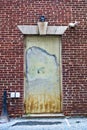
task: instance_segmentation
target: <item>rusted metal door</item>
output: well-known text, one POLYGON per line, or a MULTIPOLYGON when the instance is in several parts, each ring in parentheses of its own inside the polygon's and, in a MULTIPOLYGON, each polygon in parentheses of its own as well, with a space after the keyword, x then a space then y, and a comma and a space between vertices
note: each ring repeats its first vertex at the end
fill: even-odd
POLYGON ((57 113, 61 112, 61 90, 61 51, 60 37, 50 36, 33 36, 29 37, 27 36, 25 40, 26 45, 25 58, 25 69, 26 73, 25 84, 25 112, 26 114, 31 113, 57 113))

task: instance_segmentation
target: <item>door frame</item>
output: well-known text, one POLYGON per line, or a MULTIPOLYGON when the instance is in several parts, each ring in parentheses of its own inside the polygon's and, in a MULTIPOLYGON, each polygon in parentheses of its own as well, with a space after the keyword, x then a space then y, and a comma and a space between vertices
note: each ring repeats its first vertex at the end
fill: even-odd
MULTIPOLYGON (((63 113, 63 87, 62 87, 63 85, 62 85, 62 40, 61 39, 63 38, 61 36, 58 36, 58 35, 55 36, 55 35, 54 36, 53 35, 49 36, 50 35, 42 36, 43 37, 49 36, 49 37, 58 37, 59 38, 59 44, 61 45, 59 47, 61 48, 59 50, 61 51, 59 52, 60 53, 60 58, 59 59, 60 59, 60 62, 59 63, 60 63, 60 80, 59 81, 60 81, 60 93, 62 93, 60 94, 60 107, 61 107, 61 110, 60 110, 61 112, 60 112, 59 115, 60 113, 63 113)), ((36 36, 37 37, 37 35, 33 35, 31 36, 31 35, 26 35, 24 36, 24 99, 25 99, 25 85, 26 85, 26 58, 25 57, 26 57, 26 39, 27 37, 33 37, 33 36, 36 36)), ((24 107, 24 114, 27 114, 25 113, 25 107, 24 107)), ((38 37, 40 37, 39 35, 38 37)), ((23 102, 24 103, 24 102, 23 102)), ((51 113, 50 114, 51 114, 51 113)), ((58 113, 57 113, 58 114, 58 113)))

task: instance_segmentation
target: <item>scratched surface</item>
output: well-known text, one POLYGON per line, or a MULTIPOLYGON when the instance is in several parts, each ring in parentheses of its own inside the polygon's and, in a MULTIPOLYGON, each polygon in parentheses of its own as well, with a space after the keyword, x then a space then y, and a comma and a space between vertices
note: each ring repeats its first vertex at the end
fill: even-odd
POLYGON ((59 70, 59 66, 58 59, 54 51, 54 54, 51 54, 48 50, 41 47, 41 45, 39 46, 31 45, 33 46, 28 47, 26 51, 26 80, 25 97, 25 111, 27 114, 30 113, 55 113, 60 112, 61 108, 60 97, 60 87, 59 78, 60 76, 58 72, 59 70))

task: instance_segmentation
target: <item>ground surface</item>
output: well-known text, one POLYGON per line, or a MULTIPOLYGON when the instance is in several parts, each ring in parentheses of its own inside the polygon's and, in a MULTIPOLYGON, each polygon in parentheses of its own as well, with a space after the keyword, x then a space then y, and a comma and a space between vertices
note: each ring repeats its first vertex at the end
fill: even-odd
POLYGON ((87 118, 81 118, 77 117, 79 118, 46 118, 42 119, 42 118, 37 119, 39 118, 27 119, 11 119, 10 122, 6 123, 0 123, 0 130, 87 130, 87 118))

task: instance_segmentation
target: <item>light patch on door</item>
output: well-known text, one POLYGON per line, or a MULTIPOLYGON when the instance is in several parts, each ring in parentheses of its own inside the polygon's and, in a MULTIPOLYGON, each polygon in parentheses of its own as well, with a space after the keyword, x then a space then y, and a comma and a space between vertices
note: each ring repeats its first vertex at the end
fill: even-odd
POLYGON ((29 85, 29 86, 33 86, 28 88, 32 89, 29 91, 33 93, 35 91, 37 91, 37 85, 38 87, 38 93, 39 91, 40 89, 40 93, 43 92, 43 86, 45 87, 45 91, 49 91, 47 90, 50 89, 50 92, 53 88, 53 84, 57 82, 58 80, 58 69, 57 71, 58 65, 57 60, 55 55, 52 55, 48 53, 44 50, 38 47, 31 47, 33 48, 29 48, 29 50, 27 52, 27 65, 26 70, 27 78, 29 85), (50 86, 48 87, 45 86, 50 86))

